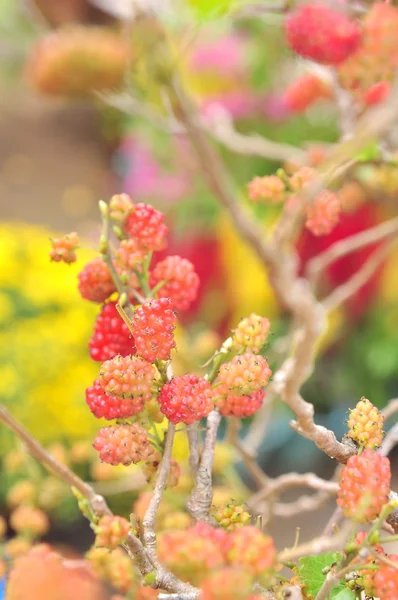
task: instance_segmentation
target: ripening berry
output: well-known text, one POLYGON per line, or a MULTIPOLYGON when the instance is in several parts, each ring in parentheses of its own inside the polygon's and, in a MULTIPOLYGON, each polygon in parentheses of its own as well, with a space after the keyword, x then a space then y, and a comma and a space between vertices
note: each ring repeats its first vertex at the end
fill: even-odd
MULTIPOLYGON (((119 247, 116 252, 115 259, 116 268, 122 272, 131 271, 135 269, 140 269, 140 266, 144 260, 146 253, 141 250, 136 240, 134 239, 121 240, 119 247)), ((138 287, 136 285, 132 287, 138 287)))
POLYGON ((249 317, 243 318, 239 323, 233 334, 232 338, 234 346, 237 350, 250 350, 254 353, 260 352, 266 342, 270 329, 270 323, 268 319, 252 313, 249 317))
POLYGON ((29 537, 34 538, 43 536, 48 531, 50 524, 47 515, 42 510, 29 506, 21 506, 12 512, 10 519, 10 526, 19 534, 23 534, 29 537))
POLYGON ((248 395, 238 395, 230 392, 226 386, 222 385, 213 389, 213 396, 214 402, 221 414, 226 417, 231 416, 238 418, 244 418, 255 414, 262 406, 265 395, 264 389, 257 390, 248 395))
POLYGON ((95 302, 101 303, 106 301, 116 290, 115 286, 108 267, 102 259, 99 257, 86 264, 82 271, 78 275, 79 282, 78 287, 82 297, 85 299, 95 302))
POLYGON ((91 358, 96 361, 102 362, 113 358, 117 355, 126 356, 130 354, 135 354, 135 348, 134 339, 125 323, 117 311, 115 302, 110 302, 104 305, 99 316, 97 317, 94 328, 94 332, 89 342, 90 354, 91 358))
POLYGON ((17 557, 25 555, 32 547, 33 541, 21 536, 16 536, 7 542, 4 546, 5 551, 8 557, 12 560, 16 559, 17 557))
POLYGON ((280 177, 274 175, 269 176, 255 177, 248 185, 248 194, 250 199, 255 202, 262 202, 279 203, 283 201, 285 197, 285 190, 286 192, 285 184, 280 177))
POLYGON ((212 389, 210 383, 205 379, 192 374, 186 374, 186 375, 174 378, 168 383, 162 386, 158 398, 161 412, 174 424, 180 423, 191 424, 200 420, 208 415, 214 407, 211 397, 212 395, 212 389))
POLYGON ((390 93, 391 89, 391 84, 386 81, 380 81, 369 88, 365 93, 363 97, 363 101, 366 106, 372 106, 380 103, 386 100, 390 93))
POLYGON ((113 91, 123 83, 124 74, 128 64, 129 48, 125 40, 119 35, 109 29, 97 27, 88 27, 80 25, 76 25, 58 29, 41 38, 32 51, 26 68, 26 74, 30 83, 42 93, 53 96, 80 97, 90 96, 99 91, 113 91))
POLYGON ((285 104, 290 111, 298 113, 303 113, 306 109, 319 100, 324 99, 331 99, 333 96, 333 89, 328 83, 312 73, 302 75, 290 84, 284 94, 283 99, 285 104))
POLYGON ((126 539, 130 531, 130 523, 124 518, 119 516, 109 515, 103 515, 94 529, 96 534, 95 545, 99 547, 105 547, 109 549, 114 549, 123 543, 126 539))
POLYGON ((18 481, 11 486, 7 492, 6 499, 7 505, 13 508, 25 504, 29 504, 33 503, 36 497, 37 493, 37 486, 32 481, 25 479, 18 481))
POLYGON ((112 220, 121 225, 124 225, 128 216, 133 208, 133 203, 129 195, 124 193, 120 193, 112 196, 109 203, 109 215, 112 220))
POLYGON ((388 96, 390 91, 390 86, 395 74, 398 54, 398 39, 396 33, 398 25, 398 8, 389 2, 375 2, 364 15, 362 23, 362 42, 356 53, 340 66, 338 70, 339 82, 342 87, 349 90, 356 98, 367 106, 380 102, 388 96))
POLYGON ((161 360, 168 361, 171 357, 171 351, 176 345, 174 338, 174 331, 176 324, 176 318, 170 298, 161 298, 158 300, 151 300, 146 302, 135 310, 132 323, 137 354, 149 362, 153 363, 157 360, 161 360))
POLYGON ((193 528, 182 531, 171 531, 160 534, 158 546, 158 554, 160 561, 178 577, 184 581, 188 581, 193 585, 197 585, 215 569, 223 565, 224 561, 224 557, 218 545, 208 538, 201 537, 196 534, 193 528))
POLYGON ((135 241, 140 249, 147 252, 158 251, 163 250, 167 246, 166 238, 168 231, 167 227, 164 223, 164 214, 158 211, 150 205, 141 203, 134 204, 129 214, 126 221, 125 226, 126 231, 129 237, 135 241))
POLYGON ((329 234, 339 221, 341 209, 340 201, 337 195, 328 190, 324 190, 314 199, 313 203, 308 204, 306 209, 307 215, 305 226, 316 236, 321 236, 329 234))
POLYGON ((267 385, 272 372, 265 358, 260 355, 255 355, 247 351, 245 354, 235 356, 231 361, 223 364, 220 368, 219 374, 217 378, 216 383, 224 384, 230 390, 237 394, 242 395, 250 394, 267 385))
POLYGON ((214 527, 207 523, 199 521, 191 529, 197 536, 209 539, 218 546, 223 555, 225 555, 228 549, 229 545, 229 536, 224 529, 218 527, 214 527))
POLYGON ((255 575, 263 575, 272 571, 276 560, 276 552, 273 539, 265 534, 255 526, 247 526, 236 530, 231 534, 230 541, 230 545, 227 554, 227 560, 233 567, 240 566, 246 569, 255 575))
POLYGON ((215 520, 222 528, 228 532, 232 532, 239 528, 249 524, 251 520, 251 515, 241 506, 232 504, 221 506, 216 506, 212 508, 212 514, 215 520))
POLYGON ((133 562, 131 560, 123 549, 119 547, 110 551, 106 548, 101 548, 94 546, 86 553, 86 558, 94 572, 103 580, 108 582, 117 590, 121 593, 127 593, 131 588, 136 580, 133 562))
POLYGON ((139 396, 132 398, 122 398, 106 394, 103 389, 98 379, 92 385, 86 389, 86 402, 93 414, 98 418, 105 418, 106 420, 119 419, 126 419, 142 412, 144 408, 145 402, 143 398, 139 396))
POLYGON ((350 410, 350 415, 347 424, 349 428, 348 435, 361 446, 373 450, 377 448, 381 445, 383 438, 383 428, 384 418, 376 407, 367 399, 363 397, 357 404, 355 409, 350 410))
POLYGON ((194 269, 193 265, 190 261, 179 256, 169 256, 157 263, 150 275, 150 286, 153 288, 164 280, 165 284, 158 290, 156 294, 158 298, 170 298, 175 309, 179 311, 183 311, 187 310, 197 297, 199 285, 199 278, 194 269))
POLYGON ((320 63, 330 65, 339 65, 358 49, 361 41, 361 32, 358 23, 346 16, 343 12, 321 3, 315 2, 309 2, 299 6, 293 11, 288 13, 285 20, 285 28, 287 40, 290 46, 297 54, 320 63))
POLYGON ((79 245, 79 238, 77 232, 73 232, 66 235, 61 238, 55 238, 51 239, 52 249, 50 253, 50 257, 52 261, 57 262, 62 261, 66 263, 71 263, 76 261, 76 254, 75 250, 79 245))
POLYGON ((103 363, 99 375, 99 382, 106 393, 112 396, 117 396, 121 398, 141 398, 143 401, 150 400, 152 396, 152 387, 154 380, 155 374, 153 366, 143 358, 135 356, 116 357, 103 363))
POLYGON ((95 575, 87 564, 82 565, 80 561, 65 565, 61 556, 55 552, 45 543, 34 547, 24 556, 18 558, 10 572, 7 584, 7 600, 75 600, 79 599, 90 600, 104 600, 105 596, 103 588, 95 575))
MULTIPOLYGON (((145 461, 142 465, 142 470, 144 475, 148 482, 154 481, 156 479, 157 471, 162 459, 160 452, 155 451, 148 461, 145 461)), ((168 488, 177 486, 179 481, 181 470, 179 465, 173 457, 171 460, 169 472, 167 480, 167 486, 168 488)))
POLYGON ((380 563, 380 567, 374 577, 374 581, 376 596, 381 600, 397 600, 398 596, 398 554, 392 554, 388 556, 389 561, 396 564, 396 567, 384 563, 380 563))
POLYGON ((201 589, 201 596, 202 600, 247 600, 249 594, 253 583, 251 575, 246 570, 229 567, 224 567, 209 576, 203 583, 201 589))
MULTIPOLYGON (((377 571, 370 567, 380 564, 378 560, 371 554, 369 554, 368 558, 365 559, 359 556, 355 560, 356 563, 364 564, 365 563, 369 565, 369 568, 365 569, 355 570, 357 576, 355 579, 355 584, 363 589, 367 597, 375 597, 374 581, 374 577, 377 571)), ((367 539, 367 532, 362 531, 357 534, 354 543, 356 545, 360 545, 367 539)), ((385 553, 383 549, 380 545, 374 544, 373 548, 377 553, 385 556, 385 553)))
POLYGON ((391 476, 389 459, 373 451, 366 449, 361 454, 350 457, 343 469, 341 475, 337 503, 345 516, 359 523, 366 523, 376 519, 387 502, 390 491, 390 482, 391 476))
POLYGON ((147 460, 152 456, 154 450, 148 438, 147 431, 137 424, 123 424, 123 425, 103 427, 99 431, 93 443, 94 449, 98 451, 100 459, 104 462, 115 466, 121 464, 125 466, 142 461, 147 460))
POLYGON ((291 190, 295 192, 301 190, 313 180, 315 175, 315 169, 311 167, 300 167, 289 179, 289 185, 291 190))

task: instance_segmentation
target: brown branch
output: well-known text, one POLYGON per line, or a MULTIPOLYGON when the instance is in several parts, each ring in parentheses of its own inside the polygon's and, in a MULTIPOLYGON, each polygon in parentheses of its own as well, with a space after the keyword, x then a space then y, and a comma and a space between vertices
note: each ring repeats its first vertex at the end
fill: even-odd
POLYGON ((273 516, 283 518, 290 518, 297 515, 300 515, 305 512, 314 512, 320 509, 330 498, 330 492, 321 491, 314 494, 301 496, 295 501, 283 503, 283 502, 272 504, 270 509, 273 516))
POLYGON ((335 288, 327 298, 323 300, 323 305, 328 311, 332 311, 342 304, 356 293, 359 289, 365 285, 382 264, 387 256, 390 252, 395 242, 391 242, 385 244, 373 252, 371 256, 357 272, 350 278, 346 282, 335 288))
POLYGON ((323 273, 327 267, 337 260, 364 247, 398 234, 398 217, 395 218, 339 241, 334 244, 325 251, 314 258, 309 262, 306 269, 306 273, 314 286, 316 286, 317 281, 321 273, 323 273))
POLYGON ((348 537, 352 532, 353 527, 352 522, 346 521, 340 531, 335 535, 331 537, 323 536, 319 537, 290 549, 287 549, 279 553, 278 558, 281 563, 294 560, 302 556, 312 555, 341 549, 348 537))
POLYGON ((212 485, 212 468, 218 429, 221 421, 221 416, 218 410, 213 410, 207 418, 207 426, 204 446, 194 487, 187 505, 188 510, 193 518, 199 521, 210 521, 209 513, 212 501, 213 494, 212 485))
POLYGON ((247 470, 259 488, 263 488, 264 486, 268 485, 269 479, 257 463, 256 460, 256 454, 249 451, 246 447, 245 443, 239 439, 239 431, 241 427, 241 421, 237 419, 230 417, 228 421, 227 441, 235 447, 245 465, 247 470))

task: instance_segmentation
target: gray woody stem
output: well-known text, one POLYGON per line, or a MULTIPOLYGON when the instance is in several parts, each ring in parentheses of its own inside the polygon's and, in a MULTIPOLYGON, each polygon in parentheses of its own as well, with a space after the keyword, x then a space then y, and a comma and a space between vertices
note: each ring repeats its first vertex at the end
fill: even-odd
POLYGON ((218 410, 213 410, 209 415, 207 419, 207 427, 203 451, 198 470, 194 488, 189 499, 187 507, 192 517, 199 521, 210 521, 209 513, 212 501, 213 494, 212 485, 212 468, 218 429, 221 421, 221 416, 218 410))

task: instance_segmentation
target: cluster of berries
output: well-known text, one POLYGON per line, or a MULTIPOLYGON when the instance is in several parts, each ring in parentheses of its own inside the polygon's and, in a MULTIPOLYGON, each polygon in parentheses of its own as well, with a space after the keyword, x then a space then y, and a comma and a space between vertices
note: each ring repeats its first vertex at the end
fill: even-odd
MULTIPOLYGON (((301 167, 289 178, 286 173, 282 172, 278 175, 255 177, 248 185, 249 198, 255 202, 278 203, 285 201, 285 210, 294 211, 301 207, 301 199, 298 194, 315 178, 315 170, 310 167, 301 167)), ((305 226, 316 236, 328 235, 339 222, 341 209, 341 204, 338 195, 325 188, 311 201, 302 204, 305 215, 305 226)))

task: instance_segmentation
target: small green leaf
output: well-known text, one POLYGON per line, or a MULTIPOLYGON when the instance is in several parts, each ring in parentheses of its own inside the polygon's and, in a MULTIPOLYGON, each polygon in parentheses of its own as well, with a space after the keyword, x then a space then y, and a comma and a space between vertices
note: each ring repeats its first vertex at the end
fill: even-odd
POLYGON ((355 156, 356 160, 367 162, 365 161, 375 160, 380 157, 380 152, 378 144, 379 143, 373 142, 364 148, 355 156))
MULTIPOLYGON (((341 559, 341 555, 338 553, 327 553, 314 556, 302 557, 299 562, 298 574, 304 585, 306 594, 314 598, 315 598, 320 589, 325 581, 326 575, 322 572, 326 567, 330 567, 341 559)), ((343 600, 341 597, 339 600, 343 600)))
POLYGON ((334 600, 355 600, 356 597, 354 593, 348 588, 343 584, 339 584, 341 585, 337 586, 332 590, 331 595, 331 599, 334 600))

